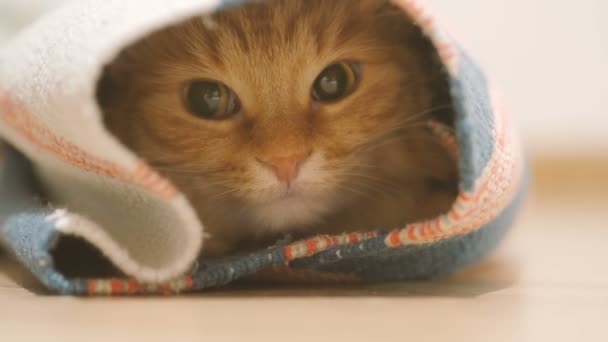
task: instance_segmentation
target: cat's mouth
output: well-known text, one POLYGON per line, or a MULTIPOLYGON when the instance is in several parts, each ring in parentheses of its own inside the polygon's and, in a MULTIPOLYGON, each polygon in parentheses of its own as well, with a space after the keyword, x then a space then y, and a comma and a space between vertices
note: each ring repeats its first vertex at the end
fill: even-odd
POLYGON ((331 196, 324 192, 305 182, 297 182, 291 185, 284 184, 272 187, 264 194, 259 193, 257 199, 249 201, 248 206, 250 215, 259 223, 274 231, 280 231, 296 227, 302 227, 317 224, 323 221, 323 217, 332 209, 331 202, 331 196))
POLYGON ((296 198, 301 197, 305 196, 305 194, 300 187, 295 186, 291 185, 284 185, 283 187, 278 193, 276 197, 276 200, 283 200, 298 199, 296 198))
POLYGON ((272 230, 278 231, 295 227, 315 224, 321 222, 329 207, 325 201, 319 198, 300 193, 297 193, 293 190, 287 190, 272 199, 263 203, 259 203, 252 206, 251 215, 260 223, 272 230))
POLYGON ((280 187, 271 190, 266 197, 257 202, 260 205, 278 205, 282 203, 296 203, 302 201, 306 201, 313 197, 311 192, 304 189, 302 187, 296 186, 281 185, 280 187))

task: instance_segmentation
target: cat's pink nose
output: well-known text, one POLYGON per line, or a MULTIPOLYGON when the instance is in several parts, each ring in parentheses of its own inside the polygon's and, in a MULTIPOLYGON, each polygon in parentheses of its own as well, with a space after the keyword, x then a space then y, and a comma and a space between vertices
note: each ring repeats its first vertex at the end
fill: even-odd
POLYGON ((299 173, 300 168, 303 162, 309 157, 311 153, 309 150, 305 152, 298 153, 285 157, 273 157, 265 159, 257 159, 261 163, 272 170, 275 174, 278 180, 289 184, 293 182, 297 177, 299 173))

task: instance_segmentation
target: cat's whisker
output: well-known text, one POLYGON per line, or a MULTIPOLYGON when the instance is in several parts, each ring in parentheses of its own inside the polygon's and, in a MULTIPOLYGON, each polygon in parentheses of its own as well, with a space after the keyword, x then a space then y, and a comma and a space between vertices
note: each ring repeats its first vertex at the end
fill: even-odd
MULTIPOLYGON (((387 131, 383 132, 380 136, 362 144, 357 148, 355 150, 363 151, 371 148, 375 149, 374 146, 385 141, 389 139, 402 137, 412 137, 412 135, 407 133, 408 130, 419 128, 428 127, 428 121, 407 121, 407 120, 399 124, 394 125, 387 131)), ((428 134, 423 137, 432 141, 439 141, 435 135, 428 134)), ((419 134, 416 136, 420 137, 419 134)))
POLYGON ((368 174, 364 174, 351 172, 342 172, 342 175, 347 176, 360 178, 358 179, 364 179, 375 182, 380 184, 384 184, 390 186, 395 186, 399 184, 395 182, 392 182, 389 180, 385 178, 373 176, 368 174))
POLYGON ((231 188, 234 186, 235 182, 231 180, 204 180, 206 181, 200 183, 200 185, 194 187, 201 190, 202 190, 221 187, 222 188, 231 188))
POLYGON ((398 184, 397 183, 391 184, 393 182, 386 182, 386 180, 378 178, 370 178, 365 175, 349 173, 343 173, 343 177, 341 182, 338 184, 347 183, 343 180, 348 180, 352 187, 354 185, 361 186, 365 186, 365 189, 360 189, 366 192, 368 198, 373 199, 377 199, 377 197, 370 196, 374 193, 380 194, 387 193, 391 194, 393 196, 398 196, 399 192, 395 190, 398 184), (358 179, 359 181, 354 183, 351 181, 354 179, 358 179), (349 177, 352 179, 347 179, 349 177))
POLYGON ((377 150, 388 145, 399 142, 430 142, 436 144, 443 144, 437 137, 429 135, 430 136, 403 136, 399 135, 397 136, 391 136, 387 138, 381 140, 373 144, 366 145, 360 150, 363 152, 372 152, 377 150))
POLYGON ((427 116, 441 110, 444 110, 453 109, 453 104, 449 103, 448 104, 444 104, 435 106, 419 112, 411 114, 406 116, 408 119, 415 120, 419 119, 419 118, 427 116))
POLYGON ((336 188, 343 191, 349 192, 356 195, 373 200, 374 199, 369 192, 362 191, 353 187, 354 186, 346 186, 342 184, 336 184, 336 188))
POLYGON ((403 125, 417 121, 426 123, 430 120, 428 116, 438 111, 452 109, 453 105, 451 104, 443 104, 445 105, 440 105, 415 113, 407 115, 402 116, 395 121, 398 126, 403 125))
POLYGON ((189 168, 182 166, 174 166, 176 165, 168 166, 160 166, 152 164, 152 167, 162 172, 168 172, 176 174, 199 175, 206 175, 214 173, 219 173, 226 170, 226 168, 217 167, 215 168, 202 168, 198 167, 194 168, 189 168))
POLYGON ((234 189, 230 189, 226 191, 223 192, 210 195, 209 198, 214 199, 221 199, 228 198, 230 194, 231 195, 235 193, 239 192, 239 189, 235 188, 234 189))

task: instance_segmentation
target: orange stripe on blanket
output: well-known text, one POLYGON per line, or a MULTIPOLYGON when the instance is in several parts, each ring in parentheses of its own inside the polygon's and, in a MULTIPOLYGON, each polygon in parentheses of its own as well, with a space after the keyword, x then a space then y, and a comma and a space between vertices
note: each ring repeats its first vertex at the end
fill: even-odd
POLYGON ((332 236, 322 235, 309 239, 292 243, 284 248, 284 253, 287 263, 296 259, 311 256, 338 246, 362 242, 378 236, 378 232, 359 233, 352 233, 332 236))
POLYGON ((138 186, 166 198, 172 198, 177 194, 177 190, 165 180, 152 170, 143 162, 139 163, 134 170, 129 171, 114 163, 92 155, 74 144, 55 134, 32 116, 24 107, 11 99, 6 92, 0 89, 0 119, 17 132, 31 144, 41 150, 49 153, 61 160, 81 170, 119 180, 126 183, 138 186))
MULTIPOLYGON (((399 231, 392 232, 385 240, 385 244, 390 247, 396 247, 409 244, 422 244, 434 242, 443 239, 465 234, 481 228, 499 215, 511 201, 517 192, 522 174, 522 162, 517 141, 511 134, 504 108, 498 103, 494 102, 495 136, 496 140, 492 157, 474 192, 470 193, 461 193, 449 213, 441 216, 437 219, 410 225, 399 231)), ((493 100, 497 100, 494 95, 493 100)))

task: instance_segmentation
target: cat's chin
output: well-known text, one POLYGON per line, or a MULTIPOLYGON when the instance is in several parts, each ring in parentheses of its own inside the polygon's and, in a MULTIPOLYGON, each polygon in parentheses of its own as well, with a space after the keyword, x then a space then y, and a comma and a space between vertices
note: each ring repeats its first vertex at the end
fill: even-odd
POLYGON ((323 222, 323 218, 332 208, 330 201, 322 198, 297 194, 286 194, 265 202, 251 205, 249 212, 250 217, 255 220, 259 226, 263 227, 267 230, 278 232, 292 230, 318 224, 323 222))

